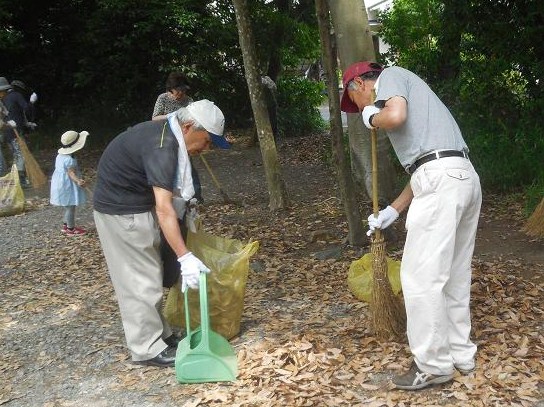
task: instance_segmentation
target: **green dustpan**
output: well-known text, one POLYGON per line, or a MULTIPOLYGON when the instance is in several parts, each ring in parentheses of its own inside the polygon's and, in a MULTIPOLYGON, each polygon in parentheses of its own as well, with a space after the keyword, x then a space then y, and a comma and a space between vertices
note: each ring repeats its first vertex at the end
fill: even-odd
POLYGON ((200 274, 200 300, 201 326, 192 332, 190 328, 190 319, 188 299, 188 290, 184 293, 186 327, 187 335, 178 345, 175 362, 176 378, 179 383, 198 383, 236 380, 237 372, 237 357, 230 343, 221 335, 211 330, 208 311, 207 280, 206 272, 200 274))

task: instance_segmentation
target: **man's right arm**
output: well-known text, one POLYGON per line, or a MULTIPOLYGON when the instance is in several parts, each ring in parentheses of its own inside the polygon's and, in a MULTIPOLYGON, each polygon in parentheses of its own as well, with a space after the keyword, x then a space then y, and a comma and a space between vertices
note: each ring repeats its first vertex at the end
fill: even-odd
POLYGON ((411 186, 409 181, 401 193, 391 204, 391 205, 399 214, 409 207, 414 195, 411 186))
POLYGON ((402 125, 406 121, 407 115, 407 103, 405 98, 400 96, 394 96, 386 101, 384 107, 377 113, 372 116, 372 126, 386 130, 394 129, 402 125))
POLYGON ((164 113, 164 103, 163 103, 161 95, 159 95, 156 101, 152 115, 152 120, 161 120, 166 118, 166 116, 164 113))
POLYGON ((185 242, 182 236, 178 221, 178 216, 172 204, 172 192, 162 188, 154 186, 153 190, 155 198, 156 210, 159 225, 169 245, 176 254, 178 258, 182 256, 188 252, 185 242))

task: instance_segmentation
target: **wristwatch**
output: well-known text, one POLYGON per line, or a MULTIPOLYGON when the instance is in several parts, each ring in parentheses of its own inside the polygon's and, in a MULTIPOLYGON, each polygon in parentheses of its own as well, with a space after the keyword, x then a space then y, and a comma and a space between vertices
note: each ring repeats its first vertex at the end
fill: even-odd
POLYGON ((369 118, 369 123, 372 127, 376 127, 373 124, 373 120, 374 116, 378 113, 376 113, 372 114, 369 118))

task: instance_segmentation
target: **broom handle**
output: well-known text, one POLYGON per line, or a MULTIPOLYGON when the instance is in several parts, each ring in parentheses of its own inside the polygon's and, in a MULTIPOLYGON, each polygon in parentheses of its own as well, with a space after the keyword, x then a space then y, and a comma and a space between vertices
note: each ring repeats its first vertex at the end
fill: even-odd
MULTIPOLYGON (((378 217, 379 213, 378 190, 378 177, 377 142, 377 133, 375 128, 370 128, 371 138, 371 146, 372 168, 372 197, 374 217, 378 217)), ((380 238, 381 234, 381 230, 376 228, 375 233, 376 239, 380 238)), ((372 88, 371 93, 372 100, 373 102, 376 98, 375 90, 372 88)))
POLYGON ((200 156, 200 157, 205 166, 209 173, 212 178, 212 179, 216 186, 221 192, 222 190, 221 186, 220 184, 212 170, 207 161, 201 153, 200 156))
POLYGON ((20 140, 21 138, 16 128, 12 128, 12 129, 16 136, 16 138, 20 140))

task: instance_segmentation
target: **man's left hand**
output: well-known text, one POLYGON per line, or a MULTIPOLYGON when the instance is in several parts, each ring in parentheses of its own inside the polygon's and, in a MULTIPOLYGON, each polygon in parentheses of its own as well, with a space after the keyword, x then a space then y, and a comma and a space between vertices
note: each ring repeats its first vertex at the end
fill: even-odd
POLYGON ((186 254, 178 258, 178 262, 180 263, 182 282, 181 287, 181 291, 184 292, 189 288, 195 289, 199 287, 199 280, 201 272, 209 273, 210 269, 200 260, 190 252, 187 252, 186 254))
POLYGON ((370 117, 378 113, 382 110, 373 105, 368 105, 370 106, 367 106, 363 109, 362 114, 363 121, 366 127, 370 129, 375 128, 375 127, 370 124, 370 117))
POLYGON ((368 217, 368 221, 369 229, 367 232, 367 236, 371 236, 375 231, 377 229, 384 229, 391 225, 400 215, 396 209, 389 205, 384 209, 380 211, 377 217, 373 214, 368 217))

